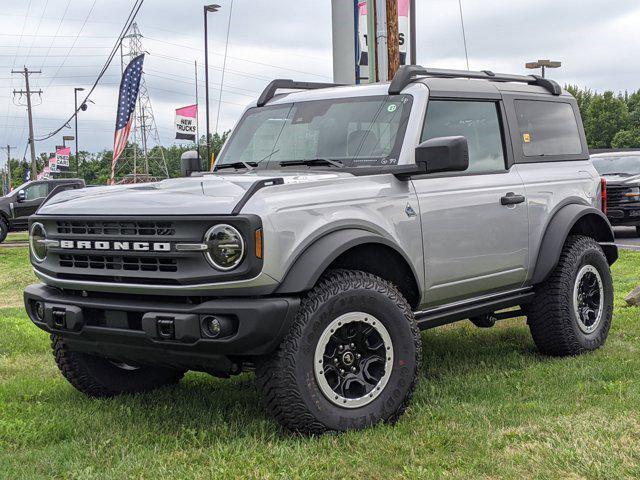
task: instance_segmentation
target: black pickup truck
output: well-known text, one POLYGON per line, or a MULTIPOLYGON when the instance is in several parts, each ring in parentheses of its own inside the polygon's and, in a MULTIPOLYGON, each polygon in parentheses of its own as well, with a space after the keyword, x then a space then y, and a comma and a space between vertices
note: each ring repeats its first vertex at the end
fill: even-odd
POLYGON ((592 162, 598 172, 606 181, 606 191, 607 215, 611 224, 615 226, 632 226, 636 228, 637 235, 640 236, 640 151, 612 151, 604 153, 591 155, 592 162))
POLYGON ((6 196, 0 197, 0 244, 4 241, 9 231, 26 230, 28 227, 28 217, 34 214, 43 203, 47 199, 64 190, 84 188, 86 183, 81 179, 49 179, 47 180, 29 181, 18 187, 6 196))

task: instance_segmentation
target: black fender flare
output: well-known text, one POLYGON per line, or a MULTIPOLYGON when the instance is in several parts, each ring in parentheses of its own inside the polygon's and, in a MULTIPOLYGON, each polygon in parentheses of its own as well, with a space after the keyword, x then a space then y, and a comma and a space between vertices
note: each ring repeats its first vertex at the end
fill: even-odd
POLYGON ((317 239, 306 248, 296 259, 288 270, 275 293, 279 294, 304 292, 310 290, 316 283, 322 274, 332 262, 345 252, 354 247, 366 244, 380 244, 391 248, 401 255, 410 267, 417 286, 421 285, 413 265, 399 246, 393 241, 372 232, 360 229, 350 228, 334 231, 326 234, 317 239))
POLYGON ((617 248, 613 243, 615 239, 611 226, 605 214, 600 210, 589 206, 578 204, 568 204, 558 210, 549 222, 543 236, 535 265, 534 273, 532 277, 532 283, 536 284, 545 280, 559 262, 560 257, 563 246, 573 227, 584 217, 591 216, 595 226, 595 239, 603 248, 609 264, 615 263, 618 255, 617 248))

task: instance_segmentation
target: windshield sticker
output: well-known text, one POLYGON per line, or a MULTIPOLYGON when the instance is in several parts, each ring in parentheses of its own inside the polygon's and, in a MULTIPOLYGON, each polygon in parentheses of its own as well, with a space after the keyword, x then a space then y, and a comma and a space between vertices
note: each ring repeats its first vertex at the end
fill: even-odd
POLYGON ((387 111, 391 113, 396 111, 397 109, 397 105, 395 104, 391 104, 387 107, 387 111))

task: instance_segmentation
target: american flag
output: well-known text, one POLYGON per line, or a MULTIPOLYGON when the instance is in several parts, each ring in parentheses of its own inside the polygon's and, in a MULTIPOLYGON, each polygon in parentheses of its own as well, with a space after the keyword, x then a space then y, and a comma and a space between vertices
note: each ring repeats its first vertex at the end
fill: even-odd
POLYGON ((118 159, 124 150, 126 146, 132 123, 132 113, 134 112, 140 84, 144 59, 144 53, 133 59, 126 68, 123 74, 120 86, 118 108, 114 139, 114 147, 112 164, 111 183, 113 183, 115 178, 115 167, 118 159))

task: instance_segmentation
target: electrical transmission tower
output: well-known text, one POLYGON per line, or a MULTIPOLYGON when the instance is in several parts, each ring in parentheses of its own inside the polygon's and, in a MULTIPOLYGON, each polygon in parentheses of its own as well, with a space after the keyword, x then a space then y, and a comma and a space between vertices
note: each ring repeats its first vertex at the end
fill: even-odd
MULTIPOLYGON (((166 162, 153 112, 151 103, 143 72, 140 83, 139 92, 135 109, 133 113, 133 118, 130 136, 130 142, 118 160, 116 167, 116 176, 120 183, 132 183, 147 182, 169 177, 166 162)), ((121 43, 121 71, 125 68, 132 59, 144 52, 141 41, 142 36, 135 21, 121 43)))

